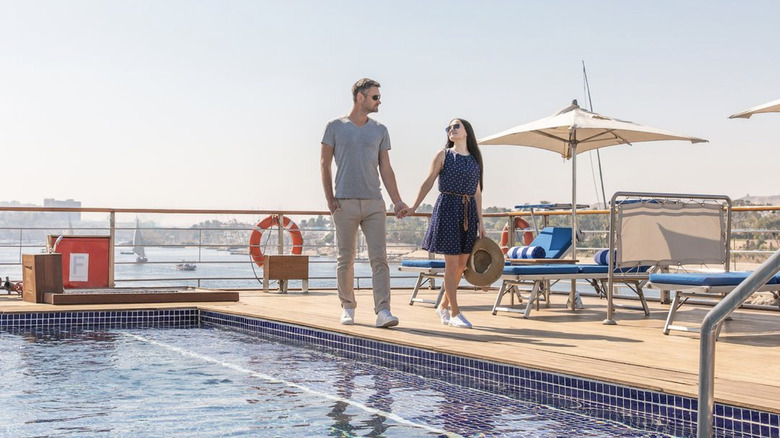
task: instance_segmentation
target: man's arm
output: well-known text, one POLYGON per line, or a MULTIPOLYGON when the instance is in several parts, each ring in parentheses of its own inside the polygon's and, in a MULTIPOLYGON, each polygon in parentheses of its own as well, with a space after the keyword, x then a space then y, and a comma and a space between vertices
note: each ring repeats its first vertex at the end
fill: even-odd
POLYGON ((399 193, 394 172, 391 165, 388 150, 381 150, 379 153, 379 171, 384 185, 394 205, 394 210, 396 217, 401 218, 402 211, 408 209, 408 207, 402 200, 399 193))
POLYGON ((334 148, 324 143, 321 143, 321 158, 320 163, 322 184, 329 210, 331 214, 340 209, 340 205, 333 192, 332 165, 334 148))

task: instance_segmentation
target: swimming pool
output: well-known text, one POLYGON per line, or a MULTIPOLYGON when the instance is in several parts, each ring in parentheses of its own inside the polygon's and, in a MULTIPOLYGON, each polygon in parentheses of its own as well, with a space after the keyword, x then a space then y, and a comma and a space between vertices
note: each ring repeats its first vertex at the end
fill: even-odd
MULTIPOLYGON (((7 408, 0 411, 0 433, 4 436, 76 435, 287 436, 483 436, 583 436, 616 437, 690 436, 691 401, 673 398, 655 400, 648 394, 594 382, 592 388, 581 380, 494 364, 480 364, 472 360, 241 316, 192 309, 105 312, 63 312, 13 315, 0 313, 0 389, 0 402, 7 408), (635 400, 647 398, 646 404, 662 408, 666 419, 680 417, 680 421, 661 420, 661 416, 643 415, 635 400), (590 400, 597 391, 614 394, 614 400, 590 400), (622 400, 636 409, 621 409, 622 400)), ((772 436, 776 428, 753 434, 740 421, 740 436, 772 436)), ((722 436, 737 436, 721 418, 715 429, 722 436)))

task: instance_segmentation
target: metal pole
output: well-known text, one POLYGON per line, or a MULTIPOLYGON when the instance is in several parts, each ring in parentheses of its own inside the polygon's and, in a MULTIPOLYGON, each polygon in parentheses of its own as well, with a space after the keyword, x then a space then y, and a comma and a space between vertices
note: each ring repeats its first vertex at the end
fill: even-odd
POLYGON ((620 195, 617 192, 612 198, 609 206, 610 212, 609 225, 608 268, 608 282, 606 294, 607 294, 607 314, 606 318, 603 322, 604 325, 616 325, 613 315, 613 305, 614 271, 616 267, 615 246, 615 233, 616 213, 617 209, 616 204, 616 198, 620 195))
MULTIPOLYGON (((576 162, 577 154, 576 149, 577 145, 576 138, 576 131, 573 133, 574 139, 571 143, 572 159, 572 240, 572 258, 573 264, 577 257, 577 220, 576 209, 577 211, 576 180, 577 173, 576 162)), ((570 302, 570 309, 575 311, 576 307, 575 297, 576 295, 576 280, 571 280, 569 300, 570 302)))
POLYGON ((284 215, 279 213, 278 218, 278 226, 279 224, 278 233, 278 254, 284 254, 284 215))
POLYGON ((571 142, 572 166, 572 260, 576 260, 577 244, 577 226, 576 205, 577 207, 576 177, 577 173, 576 168, 576 149, 577 145, 576 138, 576 133, 574 133, 575 139, 571 142))
POLYGON ((111 211, 109 214, 110 233, 109 246, 109 262, 108 271, 109 279, 108 277, 109 288, 114 288, 115 286, 115 242, 115 228, 116 224, 115 219, 115 212, 111 211))

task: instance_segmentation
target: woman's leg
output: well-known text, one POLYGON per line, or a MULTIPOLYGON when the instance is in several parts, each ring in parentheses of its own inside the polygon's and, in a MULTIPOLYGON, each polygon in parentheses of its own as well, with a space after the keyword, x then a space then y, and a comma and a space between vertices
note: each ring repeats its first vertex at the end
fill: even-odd
POLYGON ((445 255, 445 273, 444 278, 445 292, 445 296, 442 301, 441 309, 446 309, 448 304, 451 310, 451 315, 454 316, 460 313, 457 301, 457 289, 468 259, 469 254, 462 254, 458 255, 445 255))

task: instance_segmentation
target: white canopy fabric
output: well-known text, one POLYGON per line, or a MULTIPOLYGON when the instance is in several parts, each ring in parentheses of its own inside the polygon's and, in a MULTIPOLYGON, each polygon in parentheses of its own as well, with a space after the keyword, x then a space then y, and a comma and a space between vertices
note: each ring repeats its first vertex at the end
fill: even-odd
POLYGON ((746 110, 729 116, 730 119, 739 118, 749 118, 754 114, 774 112, 780 112, 780 99, 778 99, 746 110))
POLYGON ((575 99, 571 105, 548 117, 513 128, 478 140, 479 145, 513 145, 539 148, 559 153, 565 158, 572 158, 572 243, 572 259, 576 259, 576 241, 577 231, 576 208, 576 156, 578 152, 583 152, 603 147, 649 141, 674 140, 684 140, 693 143, 708 142, 704 139, 682 135, 667 131, 609 117, 581 109, 575 99))
POLYGON ((582 109, 574 101, 571 105, 548 117, 509 129, 505 131, 477 140, 480 145, 515 145, 539 148, 559 153, 565 158, 572 158, 572 145, 576 145, 576 151, 580 153, 603 147, 649 141, 670 140, 685 140, 693 143, 706 142, 707 140, 686 136, 655 128, 640 125, 633 122, 615 119, 582 109))

